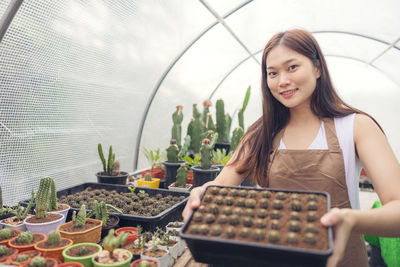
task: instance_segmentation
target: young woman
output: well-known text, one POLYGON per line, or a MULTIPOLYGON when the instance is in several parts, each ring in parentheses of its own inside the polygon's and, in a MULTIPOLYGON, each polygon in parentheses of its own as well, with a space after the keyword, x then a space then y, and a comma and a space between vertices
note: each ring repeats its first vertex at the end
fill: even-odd
POLYGON ((366 250, 361 234, 391 237, 400 236, 400 166, 382 130, 373 118, 361 111, 347 105, 337 94, 332 84, 324 57, 317 42, 309 32, 296 29, 275 34, 265 47, 262 62, 262 79, 263 115, 249 128, 235 152, 232 158, 215 180, 191 191, 190 198, 183 212, 183 216, 186 220, 193 209, 199 206, 201 194, 208 185, 218 185, 235 186, 240 184, 246 177, 250 177, 261 186, 266 187, 304 190, 325 191, 331 195, 332 210, 321 218, 321 223, 326 226, 334 226, 334 252, 328 261, 327 266, 368 266, 366 250), (375 189, 384 205, 380 208, 364 211, 358 210, 358 160, 364 166, 371 178, 375 189))

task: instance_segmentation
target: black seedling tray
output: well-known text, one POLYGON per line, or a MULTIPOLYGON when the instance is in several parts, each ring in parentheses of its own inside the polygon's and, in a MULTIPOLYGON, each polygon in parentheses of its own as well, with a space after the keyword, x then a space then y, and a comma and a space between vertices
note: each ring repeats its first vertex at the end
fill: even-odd
MULTIPOLYGON (((328 228, 328 250, 311 249, 294 247, 275 244, 268 244, 254 241, 254 242, 241 241, 224 238, 205 236, 201 236, 192 234, 187 231, 192 219, 194 212, 193 212, 181 230, 180 235, 186 242, 195 260, 199 262, 208 263, 212 266, 275 266, 279 267, 308 266, 325 266, 328 258, 333 253, 333 242, 332 227, 328 228)), ((263 188, 229 187, 224 187, 228 188, 264 191, 292 193, 305 193, 309 194, 322 195, 326 197, 327 211, 330 209, 330 195, 324 192, 263 188)), ((207 188, 201 197, 202 199, 207 190, 207 188)), ((271 229, 268 226, 267 232, 271 229)), ((221 185, 216 187, 223 188, 221 185)))
MULTIPOLYGON (((158 226, 163 227, 171 221, 176 221, 181 219, 181 214, 190 194, 186 192, 180 192, 163 189, 154 189, 150 188, 136 187, 134 192, 136 193, 142 190, 149 194, 149 196, 154 196, 161 193, 163 197, 168 195, 177 196, 185 196, 186 198, 155 216, 144 216, 124 214, 110 213, 119 217, 120 221, 119 226, 131 226, 136 227, 138 224, 142 226, 145 231, 153 231, 158 226)), ((119 193, 123 192, 124 193, 131 192, 126 185, 119 185, 96 183, 85 183, 83 184, 77 185, 57 192, 57 197, 68 195, 83 191, 90 186, 93 189, 100 189, 115 190, 119 193)), ((71 208, 68 214, 67 221, 71 220, 72 213, 74 210, 78 213, 79 209, 71 208)), ((30 201, 26 200, 19 203, 22 205, 27 206, 30 201)))

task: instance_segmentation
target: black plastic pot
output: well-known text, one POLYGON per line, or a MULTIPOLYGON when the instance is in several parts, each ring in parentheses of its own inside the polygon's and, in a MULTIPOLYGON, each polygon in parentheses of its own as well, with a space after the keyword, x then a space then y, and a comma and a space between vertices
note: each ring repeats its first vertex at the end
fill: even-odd
POLYGON ((119 227, 119 224, 120 220, 118 216, 113 215, 109 215, 109 219, 110 221, 113 217, 115 221, 112 225, 107 225, 102 227, 101 236, 101 238, 104 238, 108 233, 110 229, 115 229, 119 227))
POLYGON ((109 176, 101 174, 104 172, 102 172, 96 173, 98 183, 115 184, 126 185, 127 177, 130 175, 126 172, 123 172, 121 171, 119 176, 109 176))
POLYGON ((217 167, 211 166, 211 169, 209 169, 205 170, 200 168, 200 166, 195 166, 191 168, 193 170, 194 180, 194 187, 200 186, 207 182, 214 180, 220 171, 221 170, 217 167))
POLYGON ((184 161, 180 161, 176 163, 172 163, 165 161, 164 160, 163 164, 165 167, 166 172, 165 187, 166 189, 172 183, 176 181, 176 177, 178 168, 184 163, 184 161))
POLYGON ((218 149, 223 150, 221 149, 225 149, 227 154, 228 152, 229 154, 230 148, 230 143, 228 142, 216 142, 214 146, 214 150, 216 151, 218 149))

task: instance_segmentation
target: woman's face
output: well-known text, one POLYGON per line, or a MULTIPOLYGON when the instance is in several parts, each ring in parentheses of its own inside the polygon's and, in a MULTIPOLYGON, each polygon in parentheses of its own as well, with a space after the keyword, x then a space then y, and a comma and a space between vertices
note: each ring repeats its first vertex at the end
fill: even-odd
POLYGON ((267 83, 273 96, 286 107, 291 108, 310 104, 311 96, 315 89, 317 80, 320 76, 320 72, 318 68, 315 67, 309 58, 283 45, 279 45, 271 50, 267 56, 266 60, 267 72, 267 83))

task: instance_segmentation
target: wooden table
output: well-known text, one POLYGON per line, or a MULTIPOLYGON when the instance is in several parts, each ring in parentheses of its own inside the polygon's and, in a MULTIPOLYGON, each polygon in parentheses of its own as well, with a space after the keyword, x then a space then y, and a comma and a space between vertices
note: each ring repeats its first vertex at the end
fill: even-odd
POLYGON ((179 257, 177 261, 173 266, 174 267, 208 267, 208 264, 200 263, 197 262, 193 259, 189 249, 186 249, 184 253, 179 257))

